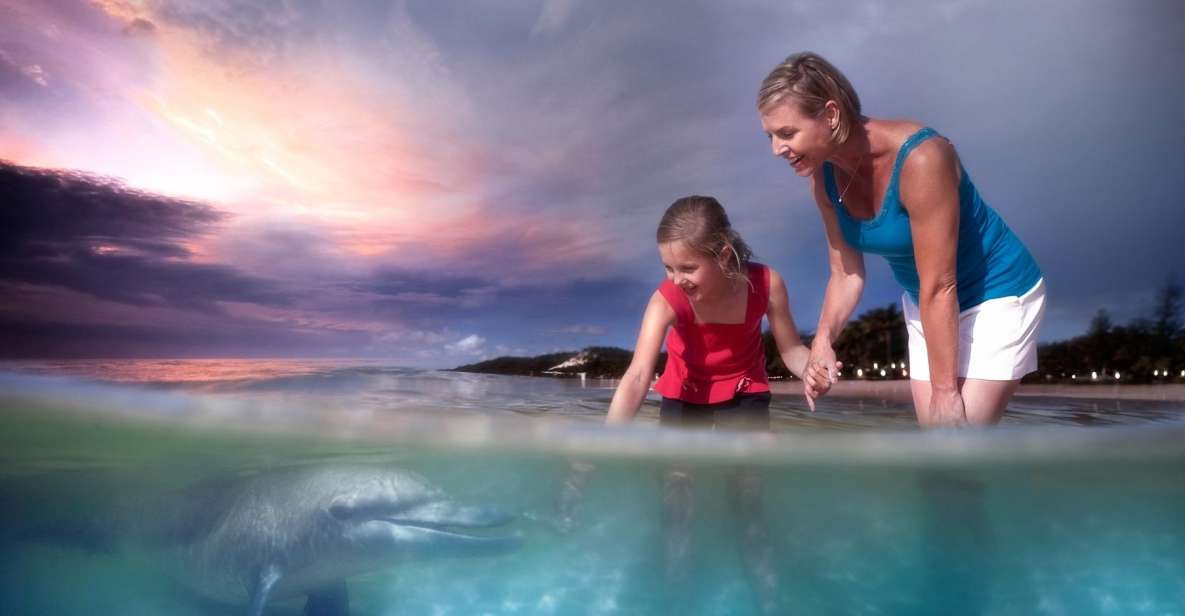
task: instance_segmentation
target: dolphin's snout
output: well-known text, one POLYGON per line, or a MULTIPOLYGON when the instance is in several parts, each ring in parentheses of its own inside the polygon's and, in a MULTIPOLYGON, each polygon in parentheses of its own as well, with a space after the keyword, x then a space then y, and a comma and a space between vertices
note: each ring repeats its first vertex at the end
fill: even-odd
POLYGON ((484 529, 503 526, 515 520, 517 516, 502 507, 486 505, 469 506, 458 504, 438 492, 412 499, 370 495, 362 497, 353 495, 336 498, 327 508, 328 514, 345 526, 341 532, 355 545, 382 551, 423 552, 435 555, 474 555, 499 553, 515 549, 524 542, 520 534, 491 535, 460 532, 469 529, 484 529))
POLYGON ((514 520, 517 516, 501 507, 493 506, 463 506, 444 498, 422 500, 411 502, 380 498, 362 499, 349 497, 335 499, 327 508, 328 513, 335 519, 342 522, 362 522, 370 520, 384 520, 394 523, 432 527, 482 528, 505 525, 514 520))
POLYGON ((389 520, 372 520, 349 527, 343 534, 355 544, 382 551, 410 552, 436 556, 463 556, 496 554, 516 549, 522 545, 523 537, 518 533, 503 535, 476 535, 452 531, 446 525, 389 520))
POLYGON ((395 523, 433 527, 486 528, 505 525, 513 521, 517 516, 500 507, 494 506, 464 506, 448 501, 440 501, 400 512, 385 519, 395 523))

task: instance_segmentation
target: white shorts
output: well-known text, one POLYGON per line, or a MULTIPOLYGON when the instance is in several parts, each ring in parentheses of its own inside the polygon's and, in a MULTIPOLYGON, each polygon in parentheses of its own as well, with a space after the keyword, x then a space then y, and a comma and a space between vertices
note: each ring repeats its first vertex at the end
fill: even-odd
MULTIPOLYGON (((1017 380, 1037 370, 1037 337, 1045 306, 1045 286, 1042 278, 1031 289, 1021 296, 1008 296, 989 300, 959 313, 958 322, 959 337, 958 346, 959 363, 958 375, 965 378, 1006 381, 1017 380)), ((908 294, 903 294, 902 300, 909 341, 909 375, 911 379, 930 381, 926 343, 918 307, 908 294)))

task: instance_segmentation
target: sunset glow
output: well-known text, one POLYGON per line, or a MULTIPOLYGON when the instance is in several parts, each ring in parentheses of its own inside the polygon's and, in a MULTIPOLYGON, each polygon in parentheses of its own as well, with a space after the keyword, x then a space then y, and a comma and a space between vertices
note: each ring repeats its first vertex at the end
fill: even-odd
MULTIPOLYGON (((827 271, 824 242, 810 190, 771 158, 752 104, 761 75, 787 54, 805 47, 831 57, 853 79, 870 114, 919 118, 951 137, 988 200, 1030 246, 1061 293, 1048 337, 1077 333, 1099 305, 1130 315, 1169 272, 1144 268, 1145 262, 1178 263, 1175 237, 1179 176, 1160 168, 1185 121, 1137 142, 1114 135, 1145 133, 1117 103, 1097 96, 1097 82, 1128 76, 1131 66, 1180 55, 1183 24, 1152 9, 1117 12, 1104 7, 1076 12, 1070 29, 1064 9, 1050 6, 1021 15, 986 2, 963 3, 935 12, 922 3, 836 15, 828 3, 758 4, 735 9, 662 3, 623 10, 558 0, 492 4, 414 3, 309 6, 186 0, 41 2, 0 1, 0 154, 16 217, 4 258, 13 265, 0 280, 0 313, 10 354, 229 355, 335 354, 391 357, 438 366, 515 348, 541 352, 600 344, 632 345, 641 309, 663 273, 654 252, 654 226, 666 205, 686 194, 715 194, 760 259, 783 273, 800 328, 813 328, 827 271), (1098 177, 1148 177, 1134 196, 1098 177), (1078 114, 1100 128, 1066 136, 1047 127, 1080 127, 1078 114), (1058 31, 1060 55, 1038 45, 1058 31), (1087 247, 1123 243, 1107 258, 1087 247), (1088 153, 1108 151, 1107 166, 1088 153)), ((1185 101, 1172 76, 1138 81, 1131 94, 1177 119, 1185 101)), ((863 305, 895 303, 899 294, 873 263, 863 305)))

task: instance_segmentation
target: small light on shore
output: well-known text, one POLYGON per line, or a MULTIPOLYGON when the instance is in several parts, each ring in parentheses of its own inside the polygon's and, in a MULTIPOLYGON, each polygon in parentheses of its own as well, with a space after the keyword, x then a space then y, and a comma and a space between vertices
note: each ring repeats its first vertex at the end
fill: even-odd
POLYGON ((1073 374, 1071 377, 1072 380, 1076 380, 1077 376, 1076 374, 1073 374))
POLYGON ((880 369, 880 376, 884 377, 885 375, 886 377, 886 370, 884 369, 880 369))
POLYGON ((894 362, 895 363, 891 363, 890 368, 892 369, 896 369, 896 363, 894 362))
POLYGON ((1098 375, 1097 371, 1092 371, 1091 375, 1091 379, 1093 380, 1097 380, 1098 379, 1098 375))
POLYGON ((857 369, 857 377, 863 378, 862 377, 864 376, 864 372, 863 369, 857 369))
POLYGON ((1185 377, 1185 370, 1182 370, 1180 374, 1181 377, 1185 377))
POLYGON ((876 362, 874 362, 873 367, 874 371, 876 369, 878 369, 878 363, 876 362))
POLYGON ((1114 378, 1117 380, 1121 379, 1120 378, 1120 372, 1116 371, 1114 374, 1114 378))
POLYGON ((1159 376, 1159 372, 1158 370, 1154 370, 1153 372, 1153 376, 1159 376))
POLYGON ((902 376, 907 378, 908 374, 907 370, 903 369, 902 370, 902 376))

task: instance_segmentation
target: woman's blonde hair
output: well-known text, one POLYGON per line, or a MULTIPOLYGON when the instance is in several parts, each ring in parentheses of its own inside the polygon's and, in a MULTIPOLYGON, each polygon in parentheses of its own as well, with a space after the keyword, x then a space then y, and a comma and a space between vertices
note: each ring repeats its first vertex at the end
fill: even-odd
POLYGON ((719 202, 713 197, 694 195, 676 200, 665 212, 659 224, 656 235, 657 243, 662 244, 681 240, 691 249, 718 259, 727 247, 732 253, 724 269, 726 274, 732 277, 744 275, 753 252, 731 225, 728 216, 719 202))
POLYGON ((797 103, 804 114, 817 118, 823 115, 828 100, 834 100, 840 108, 839 122, 832 130, 832 139, 837 144, 844 144, 862 117, 860 100, 848 79, 833 65, 814 52, 800 52, 790 56, 771 71, 763 81, 757 97, 757 109, 762 110, 771 105, 790 99, 797 103))

